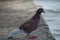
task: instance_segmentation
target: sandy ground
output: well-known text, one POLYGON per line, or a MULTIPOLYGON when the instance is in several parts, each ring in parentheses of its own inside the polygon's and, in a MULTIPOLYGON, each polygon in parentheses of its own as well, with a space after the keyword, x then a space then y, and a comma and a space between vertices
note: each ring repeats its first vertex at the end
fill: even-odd
MULTIPOLYGON (((30 0, 23 0, 13 1, 15 0, 11 1, 12 0, 8 1, 0 1, 0 40, 8 40, 7 37, 9 32, 13 30, 15 28, 19 27, 20 25, 28 20, 34 15, 37 8, 33 1, 32 0, 28 1, 30 0)), ((41 18, 41 23, 39 25, 38 29, 31 33, 32 34, 39 36, 38 37, 36 40, 56 40, 54 38, 49 31, 48 25, 46 24, 42 17, 41 18)), ((9 40, 31 40, 26 38, 25 39, 26 33, 21 33, 23 34, 20 34, 16 36, 12 39, 9 40)))

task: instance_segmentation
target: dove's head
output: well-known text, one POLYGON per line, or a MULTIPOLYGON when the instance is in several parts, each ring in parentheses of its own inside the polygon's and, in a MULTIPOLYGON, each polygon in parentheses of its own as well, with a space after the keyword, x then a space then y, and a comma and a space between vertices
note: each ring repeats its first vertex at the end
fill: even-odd
POLYGON ((43 13, 41 12, 45 13, 45 12, 43 8, 39 8, 37 11, 37 13, 43 13))

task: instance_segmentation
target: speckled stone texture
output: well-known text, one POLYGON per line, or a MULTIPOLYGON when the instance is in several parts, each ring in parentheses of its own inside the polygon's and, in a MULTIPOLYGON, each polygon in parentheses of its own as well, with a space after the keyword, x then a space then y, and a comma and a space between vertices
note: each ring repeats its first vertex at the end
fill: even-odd
MULTIPOLYGON (((36 12, 36 10, 39 8, 34 4, 34 0, 12 0, 14 1, 10 0, 0 0, 0 40, 5 40, 9 40, 9 39, 7 39, 8 33, 14 29, 18 27, 23 23, 30 19, 36 12)), ((41 23, 40 23, 38 28, 36 28, 38 29, 31 33, 32 34, 37 35, 39 37, 35 40, 55 40, 51 33, 50 32, 48 26, 44 20, 42 16, 41 17, 41 23)), ((10 39, 11 40, 31 40, 26 38, 25 39, 26 33, 22 33, 16 36, 12 39, 10 39)))

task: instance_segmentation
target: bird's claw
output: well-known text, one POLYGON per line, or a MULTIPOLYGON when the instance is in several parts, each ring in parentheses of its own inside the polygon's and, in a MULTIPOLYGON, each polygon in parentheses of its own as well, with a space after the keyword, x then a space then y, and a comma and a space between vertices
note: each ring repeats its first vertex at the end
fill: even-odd
POLYGON ((28 38, 34 40, 35 39, 39 36, 32 35, 28 38))

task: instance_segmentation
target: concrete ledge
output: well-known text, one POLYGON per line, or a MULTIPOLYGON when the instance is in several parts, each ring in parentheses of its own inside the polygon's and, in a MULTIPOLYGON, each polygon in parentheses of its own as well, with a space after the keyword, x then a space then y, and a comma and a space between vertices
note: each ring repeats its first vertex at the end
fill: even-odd
MULTIPOLYGON (((12 1, 12 2, 11 1, 4 1, 4 2, 0 2, 0 40, 8 40, 6 38, 8 33, 15 28, 19 27, 21 24, 30 19, 35 13, 38 8, 38 7, 34 4, 33 0, 18 0, 18 1, 12 1)), ((36 40, 55 40, 51 33, 50 33, 48 26, 44 20, 44 18, 41 16, 41 23, 39 25, 38 29, 30 34, 35 34, 35 35, 38 35, 38 38, 36 40)), ((10 40, 30 40, 25 38, 25 36, 26 34, 23 33, 23 34, 20 34, 16 36, 17 36, 10 40), (23 35, 24 34, 24 35, 23 35)))

